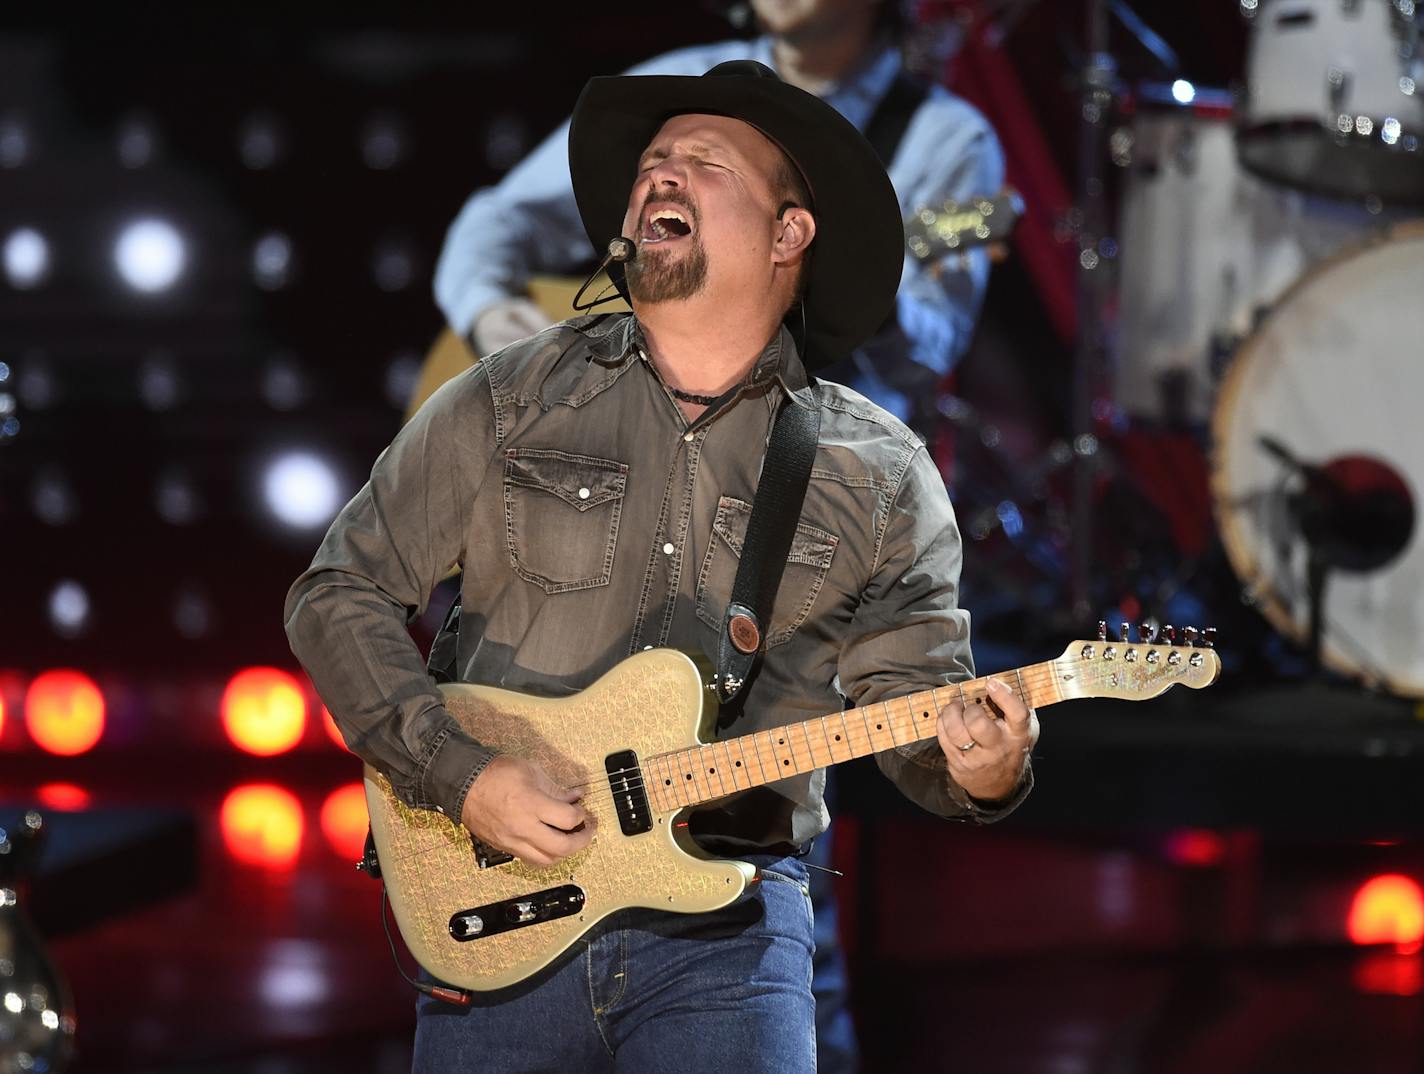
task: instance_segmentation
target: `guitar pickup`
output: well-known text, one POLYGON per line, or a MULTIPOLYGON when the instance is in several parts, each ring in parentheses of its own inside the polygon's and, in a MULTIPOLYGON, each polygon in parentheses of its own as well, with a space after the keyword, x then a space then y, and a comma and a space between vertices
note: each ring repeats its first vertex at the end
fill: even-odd
POLYGON ((451 938, 463 942, 511 931, 531 925, 572 915, 581 911, 585 903, 585 892, 573 883, 459 911, 451 916, 448 927, 451 938))
POLYGON ((622 834, 629 836, 643 833, 652 829, 652 822, 640 764, 634 751, 626 750, 608 755, 605 759, 605 767, 615 810, 622 834))

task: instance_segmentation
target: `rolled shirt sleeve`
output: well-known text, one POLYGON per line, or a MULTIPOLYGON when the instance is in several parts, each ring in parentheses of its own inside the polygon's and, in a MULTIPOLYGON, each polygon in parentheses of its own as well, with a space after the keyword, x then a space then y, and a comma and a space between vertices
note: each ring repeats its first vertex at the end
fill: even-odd
POLYGON ((487 378, 479 365, 442 386, 376 461, 368 482, 336 517, 310 566, 291 587, 284 610, 288 640, 353 752, 388 777, 397 795, 412 807, 436 809, 458 820, 468 788, 494 754, 464 732, 445 708, 406 625, 424 610, 436 583, 463 558, 468 514, 495 448, 495 430, 487 378))
MULTIPOLYGON (((911 456, 885 518, 872 577, 857 608, 837 667, 843 693, 859 706, 974 677, 969 614, 958 603, 963 544, 940 474, 922 447, 911 456)), ((876 754, 877 765, 909 799, 934 814, 983 822, 996 820, 1015 809, 1032 787, 1032 773, 1028 768, 1014 793, 1003 802, 985 803, 972 798, 952 779, 937 739, 932 738, 876 754)))

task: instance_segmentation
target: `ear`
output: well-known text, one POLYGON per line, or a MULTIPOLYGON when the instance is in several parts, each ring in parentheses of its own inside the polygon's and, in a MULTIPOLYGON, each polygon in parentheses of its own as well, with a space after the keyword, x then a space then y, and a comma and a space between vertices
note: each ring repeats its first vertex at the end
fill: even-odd
POLYGON ((804 208, 792 206, 786 209, 777 223, 777 231, 772 253, 773 262, 778 264, 793 263, 800 259, 814 238, 816 231, 816 223, 810 211, 804 208))

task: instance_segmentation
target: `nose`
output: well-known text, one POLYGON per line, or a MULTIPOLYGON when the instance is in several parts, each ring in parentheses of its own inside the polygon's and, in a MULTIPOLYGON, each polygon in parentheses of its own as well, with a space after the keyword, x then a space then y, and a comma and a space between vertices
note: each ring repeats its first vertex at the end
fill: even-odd
POLYGON ((676 155, 672 155, 663 159, 648 170, 647 177, 651 185, 655 189, 665 186, 680 188, 686 185, 686 163, 676 155))

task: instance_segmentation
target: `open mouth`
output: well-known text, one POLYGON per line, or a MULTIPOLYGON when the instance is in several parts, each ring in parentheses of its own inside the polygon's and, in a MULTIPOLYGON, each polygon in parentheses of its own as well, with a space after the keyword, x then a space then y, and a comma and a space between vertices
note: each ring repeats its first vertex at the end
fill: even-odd
POLYGON ((673 208, 659 208, 649 214, 643 228, 642 239, 644 243, 656 243, 674 240, 691 234, 692 228, 685 213, 673 208))

